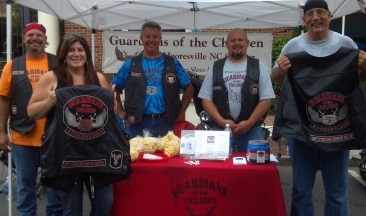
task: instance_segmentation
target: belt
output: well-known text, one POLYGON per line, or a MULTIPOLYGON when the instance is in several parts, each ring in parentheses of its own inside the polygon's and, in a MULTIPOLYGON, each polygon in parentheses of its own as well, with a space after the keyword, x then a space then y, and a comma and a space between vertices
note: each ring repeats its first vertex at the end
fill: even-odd
POLYGON ((142 116, 147 117, 154 119, 166 118, 167 116, 167 112, 163 112, 165 113, 150 114, 145 114, 142 116))

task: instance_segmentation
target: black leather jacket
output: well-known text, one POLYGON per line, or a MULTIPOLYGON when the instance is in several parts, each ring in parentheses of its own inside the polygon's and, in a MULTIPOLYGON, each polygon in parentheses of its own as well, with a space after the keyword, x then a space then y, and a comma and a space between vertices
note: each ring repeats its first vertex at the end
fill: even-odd
POLYGON ((366 147, 366 101, 365 96, 361 88, 358 73, 358 50, 346 48, 342 48, 334 54, 326 57, 315 57, 310 55, 305 52, 294 53, 287 55, 293 68, 288 72, 281 95, 281 99, 276 114, 273 134, 272 138, 276 140, 283 136, 294 138, 305 142, 318 149, 326 151, 332 151, 358 149, 366 147))
POLYGON ((56 90, 57 102, 53 118, 47 117, 47 123, 43 140, 43 151, 41 163, 42 174, 41 179, 42 184, 45 186, 65 191, 69 190, 73 187, 76 175, 83 173, 92 176, 95 188, 99 188, 115 182, 129 178, 131 176, 130 159, 130 150, 128 141, 126 135, 116 122, 114 111, 114 95, 113 91, 94 85, 86 85, 82 86, 65 87, 56 90))

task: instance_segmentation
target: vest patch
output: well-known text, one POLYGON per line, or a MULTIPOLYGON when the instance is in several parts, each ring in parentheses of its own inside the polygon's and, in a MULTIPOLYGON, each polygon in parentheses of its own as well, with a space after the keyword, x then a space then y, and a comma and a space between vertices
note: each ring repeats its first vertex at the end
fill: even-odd
POLYGON ((213 90, 222 90, 222 87, 220 86, 213 86, 213 90))
POLYGON ((348 109, 345 103, 346 96, 333 92, 327 92, 323 93, 317 95, 310 100, 307 104, 307 116, 310 122, 311 122, 310 127, 314 130, 323 133, 332 133, 341 131, 350 126, 351 124, 347 117, 348 109))
POLYGON ((95 97, 87 95, 82 95, 73 98, 68 101, 64 106, 63 111, 63 120, 66 126, 65 133, 68 135, 77 139, 87 140, 94 139, 101 136, 105 133, 104 127, 107 122, 107 113, 108 113, 106 105, 99 99, 95 97))
POLYGON ((110 161, 110 167, 116 169, 121 168, 123 163, 122 164, 123 154, 120 150, 114 150, 111 152, 110 161))
POLYGON ((250 93, 253 95, 258 95, 259 93, 259 85, 257 84, 252 84, 250 87, 250 93))
POLYGON ((135 118, 136 120, 135 115, 130 115, 127 117, 127 121, 132 124, 136 123, 135 122, 135 118))
POLYGON ((167 83, 172 84, 176 83, 177 79, 176 75, 172 73, 168 73, 167 75, 166 73, 166 79, 167 83))
POLYGON ((74 168, 91 167, 105 167, 106 165, 106 161, 103 159, 99 160, 90 160, 72 161, 63 161, 62 166, 64 168, 74 168))
POLYGON ((140 77, 143 75, 139 72, 131 72, 131 76, 134 77, 140 77))
POLYGON ((25 71, 23 70, 19 71, 12 71, 12 75, 21 75, 25 74, 25 71))
POLYGON ((11 113, 14 115, 18 114, 17 113, 17 106, 16 105, 12 105, 11 108, 11 113))

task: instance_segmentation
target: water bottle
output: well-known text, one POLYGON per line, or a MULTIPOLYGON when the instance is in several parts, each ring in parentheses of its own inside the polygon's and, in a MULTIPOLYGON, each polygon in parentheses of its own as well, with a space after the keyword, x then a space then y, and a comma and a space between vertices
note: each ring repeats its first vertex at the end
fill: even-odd
POLYGON ((3 188, 4 198, 7 200, 9 200, 9 179, 7 176, 5 183, 4 181, 3 188))
POLYGON ((231 155, 233 151, 232 140, 232 132, 230 126, 230 124, 226 124, 225 127, 224 131, 228 131, 230 132, 229 145, 229 154, 231 155))

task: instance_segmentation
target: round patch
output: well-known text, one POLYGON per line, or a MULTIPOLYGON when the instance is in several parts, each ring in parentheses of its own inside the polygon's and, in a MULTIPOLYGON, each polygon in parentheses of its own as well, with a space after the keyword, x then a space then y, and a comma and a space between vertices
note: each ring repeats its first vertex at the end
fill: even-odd
POLYGON ((175 74, 171 73, 168 73, 166 76, 166 82, 170 84, 172 84, 176 83, 177 79, 175 74))

